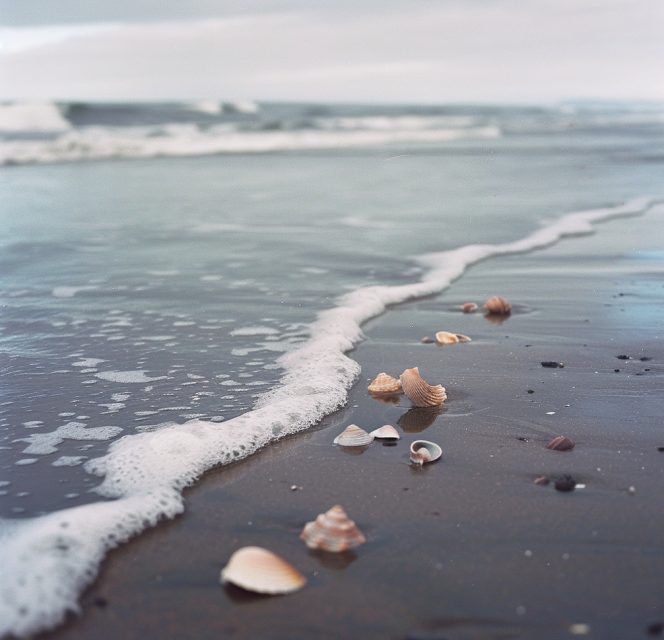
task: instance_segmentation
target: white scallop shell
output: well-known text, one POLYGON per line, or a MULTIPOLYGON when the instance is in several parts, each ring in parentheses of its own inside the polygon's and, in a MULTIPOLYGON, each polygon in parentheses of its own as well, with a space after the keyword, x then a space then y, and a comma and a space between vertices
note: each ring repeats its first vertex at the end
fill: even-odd
POLYGON ((512 307, 510 303, 506 299, 499 296, 493 296, 484 303, 484 307, 489 314, 502 315, 508 315, 511 313, 512 307))
POLYGON ((421 465, 432 462, 438 459, 442 456, 442 450, 440 446, 432 442, 424 440, 415 440, 410 447, 410 460, 415 464, 421 465))
POLYGON ((419 407, 436 406, 440 405, 446 400, 447 396, 445 388, 440 384, 434 386, 430 385, 420 376, 418 367, 405 370, 400 377, 403 390, 406 395, 411 401, 413 405, 419 407))
POLYGON ((396 394, 402 392, 401 382, 397 379, 382 371, 371 383, 368 387, 368 392, 375 394, 396 394))
POLYGON ((317 516, 316 520, 306 524, 300 537, 310 549, 319 549, 331 552, 342 552, 356 547, 367 542, 364 534, 359 530, 354 521, 350 519, 342 507, 337 505, 326 512, 317 516))
POLYGON ((394 426, 390 425, 385 425, 369 433, 376 439, 400 439, 400 435, 394 426))
POLYGON ((449 344, 455 344, 459 342, 459 340, 456 334, 445 331, 438 331, 435 334, 436 343, 444 345, 449 344))
POLYGON ((226 566, 222 569, 220 577, 223 583, 231 583, 246 590, 258 593, 274 595, 290 593, 301 589, 306 583, 306 578, 292 566, 275 554, 263 548, 254 546, 248 546, 240 549, 233 553, 226 566))
POLYGON ((351 424, 340 434, 333 440, 334 444, 345 447, 358 447, 370 444, 375 437, 356 425, 351 424))

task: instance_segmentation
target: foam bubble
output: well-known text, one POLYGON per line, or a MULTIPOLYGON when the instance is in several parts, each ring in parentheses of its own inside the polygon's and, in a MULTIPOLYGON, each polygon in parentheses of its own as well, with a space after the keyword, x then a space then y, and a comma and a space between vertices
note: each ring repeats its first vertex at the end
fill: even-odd
POLYGON ((94 374, 97 378, 108 381, 122 383, 142 383, 165 379, 166 379, 166 376, 162 376, 150 377, 145 375, 145 370, 134 370, 130 371, 104 371, 94 374))
POLYGON ((116 436, 122 431, 121 427, 110 426, 94 427, 86 427, 85 423, 77 422, 70 422, 59 427, 52 432, 42 433, 34 433, 24 438, 16 439, 20 442, 27 442, 28 446, 23 451, 23 453, 31 454, 44 455, 56 452, 58 445, 62 443, 65 439, 80 440, 107 440, 116 436))
POLYGON ((87 286, 61 286, 55 287, 52 291, 52 296, 59 298, 70 298, 75 296, 78 292, 85 291, 90 291, 95 290, 99 288, 98 286, 89 285, 87 286))

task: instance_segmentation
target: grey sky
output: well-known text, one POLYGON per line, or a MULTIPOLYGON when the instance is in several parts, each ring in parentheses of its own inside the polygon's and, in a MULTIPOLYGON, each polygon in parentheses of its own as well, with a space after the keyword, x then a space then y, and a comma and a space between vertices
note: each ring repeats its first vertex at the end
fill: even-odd
POLYGON ((660 0, 339 0, 241 0, 135 1, 117 0, 0 0, 0 99, 226 99, 247 98, 281 100, 415 102, 477 101, 542 102, 576 98, 664 100, 664 3, 660 0))

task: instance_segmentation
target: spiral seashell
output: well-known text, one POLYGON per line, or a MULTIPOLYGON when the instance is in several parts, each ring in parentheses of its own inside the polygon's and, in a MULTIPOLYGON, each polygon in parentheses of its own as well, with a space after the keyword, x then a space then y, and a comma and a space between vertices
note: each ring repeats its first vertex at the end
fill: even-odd
POLYGON ((333 440, 334 444, 345 447, 359 447, 369 445, 375 437, 356 425, 351 424, 340 434, 333 440))
POLYGON ((456 334, 445 331, 438 331, 435 335, 436 342, 442 345, 455 344, 459 342, 459 340, 456 334))
POLYGON ((396 428, 391 425, 385 425, 369 433, 376 439, 393 439, 397 440, 401 438, 396 428))
POLYGON ((557 436, 549 442, 546 446, 547 449, 558 451, 568 451, 574 448, 575 444, 572 440, 564 436, 557 436))
POLYGON ((410 447, 410 459, 414 464, 421 465, 432 462, 439 459, 442 455, 442 450, 440 446, 433 442, 422 440, 415 440, 410 447))
POLYGON ((413 405, 419 407, 436 406, 440 405, 446 400, 447 396, 445 388, 441 384, 434 386, 430 385, 420 376, 418 367, 405 370, 400 377, 403 390, 406 395, 411 401, 413 405))
POLYGON ((341 506, 336 505, 323 514, 319 514, 315 521, 308 522, 301 533, 300 537, 309 548, 333 552, 342 552, 356 547, 366 542, 365 536, 348 516, 341 506))
POLYGON ((499 296, 493 296, 484 303, 484 307, 489 314, 501 315, 505 316, 511 314, 512 306, 506 299, 499 296))
POLYGON ((473 313, 478 309, 478 305, 476 303, 470 302, 465 302, 461 307, 463 313, 473 313))
POLYGON ((400 381, 384 372, 381 372, 371 383, 368 387, 368 391, 373 394, 397 394, 402 392, 402 386, 400 381))
POLYGON ((300 589, 306 584, 306 578, 292 566, 275 554, 263 548, 254 546, 248 546, 240 549, 233 553, 226 566, 222 569, 220 577, 222 583, 231 583, 246 590, 257 593, 274 595, 291 593, 300 589))

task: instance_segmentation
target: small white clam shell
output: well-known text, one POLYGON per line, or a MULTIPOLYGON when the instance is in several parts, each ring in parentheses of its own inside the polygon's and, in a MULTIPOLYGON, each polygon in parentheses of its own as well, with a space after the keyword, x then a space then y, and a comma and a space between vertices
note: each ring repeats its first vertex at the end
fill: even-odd
POLYGON ((376 439, 400 439, 400 435, 394 426, 390 425, 385 425, 369 433, 376 439))
POLYGON ((415 464, 421 465, 432 462, 439 459, 442 455, 442 450, 440 446, 432 442, 424 440, 415 440, 410 447, 410 460, 415 464))
POLYGON ((356 547, 366 542, 366 538, 356 525, 354 521, 350 519, 343 508, 339 505, 335 505, 325 513, 319 514, 315 520, 306 524, 300 537, 310 549, 319 549, 331 552, 342 552, 356 547))
POLYGON ((368 387, 368 391, 373 394, 395 394, 402 393, 402 389, 400 380, 391 376, 385 372, 381 372, 371 383, 368 387))
POLYGON ((403 390, 406 395, 416 407, 440 406, 447 398, 446 389, 441 385, 430 386, 420 375, 418 367, 404 370, 400 377, 403 390))
POLYGON ((260 547, 248 546, 240 549, 233 553, 226 566, 222 569, 220 578, 223 583, 231 583, 246 590, 258 593, 274 595, 291 593, 300 589, 306 584, 306 578, 287 562, 272 552, 260 547))
POLYGON ((334 444, 345 447, 359 447, 368 445, 373 441, 374 437, 363 429, 353 424, 351 424, 340 434, 333 440, 334 444))
POLYGON ((459 342, 457 335, 453 333, 445 331, 438 331, 435 334, 436 343, 444 345, 449 344, 455 344, 459 342))

